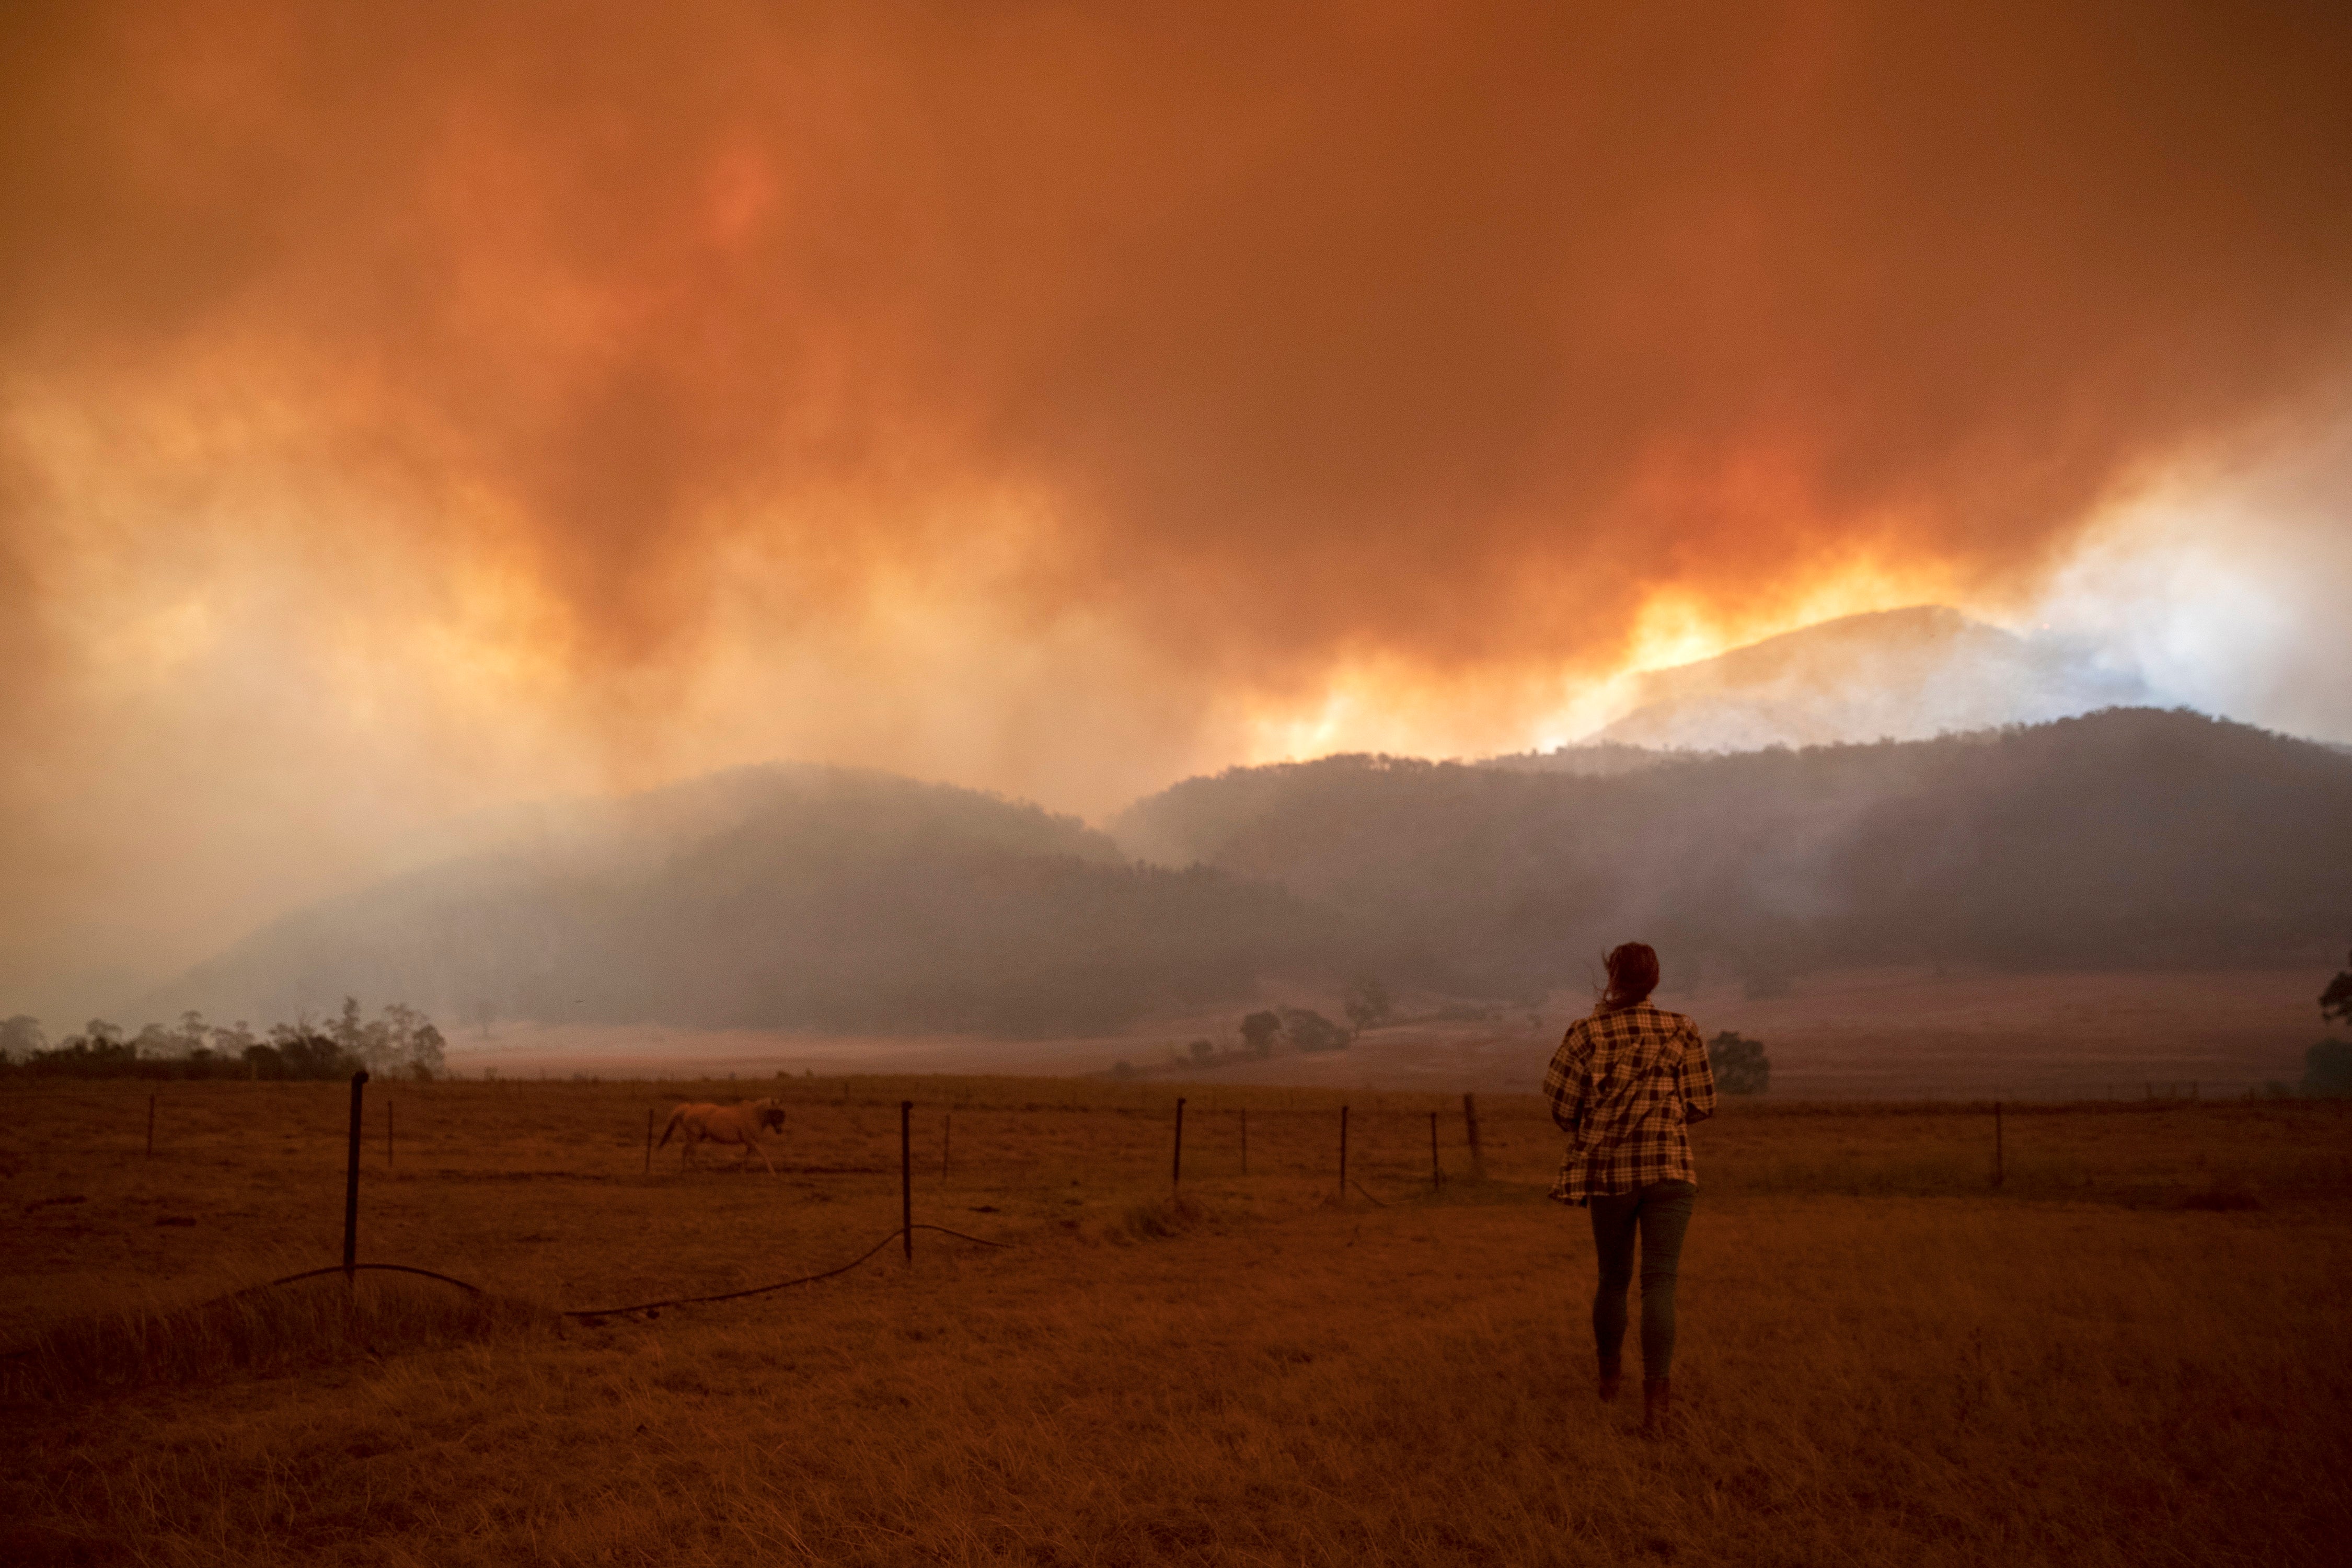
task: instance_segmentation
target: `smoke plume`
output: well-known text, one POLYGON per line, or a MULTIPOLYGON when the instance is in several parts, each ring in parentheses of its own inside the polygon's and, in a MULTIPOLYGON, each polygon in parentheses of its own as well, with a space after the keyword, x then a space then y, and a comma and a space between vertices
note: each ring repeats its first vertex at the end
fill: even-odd
POLYGON ((392 862, 423 825, 521 795, 627 786, 771 754, 877 764, 1101 811, 1195 767, 1335 742, 1443 751, 1520 744, 1592 681, 1654 655, 1896 603, 2028 604, 2095 513, 2149 473, 2340 405, 2352 308, 2352 35, 2341 7, 1982 4, 1182 5, 940 4, 325 6, 186 2, 18 7, 0 96, 0 646, 11 746, 0 777, 10 888, 0 983, 78 998, 124 969, 189 957, 285 902, 392 862))

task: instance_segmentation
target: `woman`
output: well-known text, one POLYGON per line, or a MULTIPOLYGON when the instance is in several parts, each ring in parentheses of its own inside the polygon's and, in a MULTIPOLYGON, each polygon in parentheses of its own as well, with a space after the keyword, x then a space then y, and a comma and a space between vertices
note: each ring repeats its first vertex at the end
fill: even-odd
POLYGON ((1644 1431, 1660 1432, 1670 1415, 1675 1277, 1680 1247, 1695 1203, 1696 1181, 1686 1127, 1714 1111, 1717 1092, 1703 1043, 1690 1018, 1649 1005, 1660 973, 1657 953, 1646 944, 1631 942, 1607 954, 1608 986, 1592 1014, 1570 1026, 1549 1068, 1545 1083, 1555 1121, 1572 1140, 1551 1197, 1589 1208, 1600 1267, 1591 1320, 1598 1355, 1600 1398, 1613 1401, 1622 1382, 1622 1352, 1637 1236, 1641 1258, 1644 1431))

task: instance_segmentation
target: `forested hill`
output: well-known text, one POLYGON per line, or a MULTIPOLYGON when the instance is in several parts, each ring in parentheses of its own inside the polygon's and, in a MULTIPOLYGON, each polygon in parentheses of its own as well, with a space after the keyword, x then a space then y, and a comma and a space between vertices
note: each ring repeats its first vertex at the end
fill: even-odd
POLYGON ((344 995, 402 998, 454 1025, 489 1013, 547 1021, 657 1022, 702 1026, 1056 1033, 1114 1028, 1145 1009, 1247 994, 1265 966, 1318 963, 1338 945, 1334 920, 1271 887, 1247 885, 1213 869, 1164 870, 1130 865, 1109 839, 1074 820, 972 792, 845 769, 749 769, 568 817, 559 828, 299 912, 265 929, 147 1000, 142 1017, 194 1007, 218 1018, 331 1012, 344 995))
POLYGON ((1583 968, 1604 944, 1638 935, 1705 967, 1727 966, 1763 984, 1811 967, 1948 959, 2032 967, 2254 963, 2332 954, 2352 930, 2352 759, 2330 748, 2183 712, 2114 710, 2053 723, 1921 742, 1690 757, 1601 776, 1356 756, 1188 780, 1130 808, 1113 831, 1133 851, 1273 881, 1345 917, 1354 965, 1400 980, 1482 994, 1533 994, 1583 968))
POLYGON ((870 773, 808 768, 749 770, 572 814, 510 844, 289 916, 145 1000, 140 1019, 196 1008, 217 1019, 331 1013, 345 995, 402 999, 456 1026, 480 1015, 563 1021, 1041 1034, 1107 1031, 1156 1009, 1245 1003, 1262 985, 1355 978, 1485 998, 1532 996, 1582 975, 1604 945, 1636 936, 1669 951, 1679 978, 1724 973, 1768 985, 1815 967, 1946 960, 2021 966, 2223 965, 2333 958, 2352 938, 2352 758, 2328 748, 2181 713, 2127 709, 2035 727, 1924 742, 1653 760, 1618 756, 1595 773, 1349 757, 1193 779, 1133 806, 1109 837, 1028 805, 870 773))

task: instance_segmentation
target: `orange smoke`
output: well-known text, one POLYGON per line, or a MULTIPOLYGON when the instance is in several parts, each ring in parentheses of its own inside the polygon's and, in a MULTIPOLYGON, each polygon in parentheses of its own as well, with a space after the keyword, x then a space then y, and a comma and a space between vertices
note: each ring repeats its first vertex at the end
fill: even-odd
POLYGON ((1779 5, 802 6, 712 3, 657 7, 141 4, 20 10, 0 92, 0 652, 8 665, 5 858, 26 868, 0 983, 68 962, 39 931, 77 930, 76 953, 169 928, 187 949, 380 858, 387 832, 515 795, 625 784, 780 752, 871 763, 1101 810, 1181 772, 1287 744, 1515 745, 1627 658, 1890 601, 1998 595, 2032 584, 2118 484, 2308 404, 2343 371, 2352 312, 2352 30, 2338 7, 1779 5))

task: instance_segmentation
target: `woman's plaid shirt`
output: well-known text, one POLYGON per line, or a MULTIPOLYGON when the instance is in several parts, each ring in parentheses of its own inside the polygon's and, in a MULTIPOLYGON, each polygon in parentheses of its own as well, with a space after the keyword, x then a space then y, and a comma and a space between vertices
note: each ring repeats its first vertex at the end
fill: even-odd
POLYGON ((1570 1027, 1547 1072, 1545 1086, 1556 1124, 1572 1135, 1570 1149, 1550 1197, 1582 1206, 1590 1197, 1623 1194, 1668 1179, 1696 1183, 1685 1126, 1714 1113, 1717 1092, 1705 1047, 1691 1018, 1643 1003, 1579 1020, 1570 1027))

